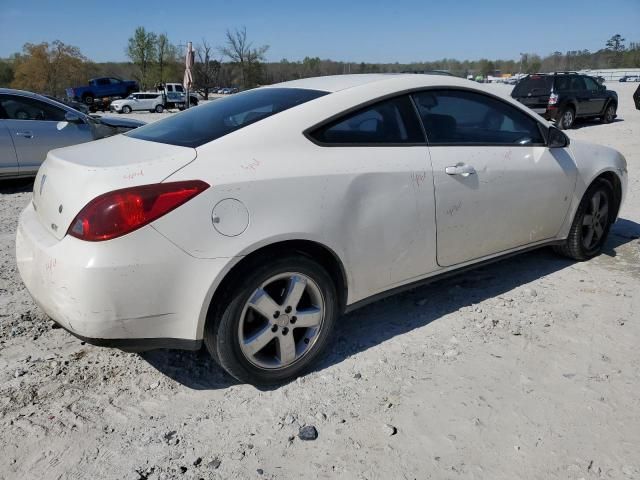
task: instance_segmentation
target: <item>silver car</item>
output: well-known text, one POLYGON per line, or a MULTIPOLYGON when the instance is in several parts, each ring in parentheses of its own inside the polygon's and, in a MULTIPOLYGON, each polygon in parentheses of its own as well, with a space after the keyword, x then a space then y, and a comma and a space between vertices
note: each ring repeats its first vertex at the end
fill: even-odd
POLYGON ((90 141, 110 136, 144 125, 145 123, 131 120, 125 121, 113 119, 91 117, 61 103, 38 94, 17 90, 0 88, 0 179, 34 176, 49 150, 90 141))

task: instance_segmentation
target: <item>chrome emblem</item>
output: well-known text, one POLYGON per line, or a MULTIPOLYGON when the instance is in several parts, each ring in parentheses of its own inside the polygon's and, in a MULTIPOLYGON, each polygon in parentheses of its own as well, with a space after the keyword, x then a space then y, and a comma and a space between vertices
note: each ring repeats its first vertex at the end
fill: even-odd
POLYGON ((41 178, 40 186, 39 190, 39 194, 41 197, 42 193, 44 184, 46 179, 46 175, 43 175, 41 178))

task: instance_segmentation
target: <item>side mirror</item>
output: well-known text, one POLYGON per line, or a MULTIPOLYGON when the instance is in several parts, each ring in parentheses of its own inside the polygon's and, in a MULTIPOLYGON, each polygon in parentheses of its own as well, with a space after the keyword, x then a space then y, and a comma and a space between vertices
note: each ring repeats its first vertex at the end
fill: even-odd
POLYGON ((567 136, 560 130, 557 127, 551 126, 548 131, 548 135, 547 144, 549 148, 562 148, 567 147, 570 143, 569 137, 567 136))
POLYGON ((66 112, 65 115, 65 121, 71 123, 80 124, 78 123, 83 123, 81 116, 72 112, 66 112))

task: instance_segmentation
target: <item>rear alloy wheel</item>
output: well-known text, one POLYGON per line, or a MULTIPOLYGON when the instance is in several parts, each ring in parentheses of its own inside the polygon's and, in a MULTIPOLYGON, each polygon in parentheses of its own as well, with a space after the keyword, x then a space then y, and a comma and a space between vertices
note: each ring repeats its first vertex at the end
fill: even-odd
POLYGON ((572 107, 565 107, 561 112, 558 118, 556 123, 558 128, 562 130, 570 129, 572 127, 575 120, 575 112, 572 107))
POLYGON ((162 113, 164 109, 163 105, 159 105, 161 104, 157 105, 156 104, 155 111, 157 113, 162 113))
POLYGON ((599 254, 606 240, 612 221, 614 213, 613 196, 613 191, 609 182, 603 179, 598 179, 587 190, 578 208, 566 242, 555 248, 557 252, 576 260, 586 260, 599 254))
POLYGON ((601 119, 602 123, 612 123, 614 120, 616 116, 616 109, 615 105, 611 104, 609 104, 606 108, 604 114, 601 119))
POLYGON ((337 295, 331 278, 321 265, 308 258, 297 256, 281 259, 247 270, 229 294, 228 304, 220 312, 208 320, 205 331, 205 343, 209 351, 225 370, 240 381, 258 385, 278 384, 298 376, 317 359, 327 343, 338 313, 337 295))
POLYGON ((122 113, 128 114, 131 113, 132 109, 128 106, 126 105, 122 107, 122 113))

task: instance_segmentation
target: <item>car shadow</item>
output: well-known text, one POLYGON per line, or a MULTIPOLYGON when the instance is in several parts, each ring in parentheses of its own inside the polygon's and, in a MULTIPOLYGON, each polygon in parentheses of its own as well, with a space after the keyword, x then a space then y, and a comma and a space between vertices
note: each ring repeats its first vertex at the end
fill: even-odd
MULTIPOLYGON (((321 371, 354 355, 412 330, 426 326, 446 315, 460 309, 506 293, 516 288, 572 265, 574 261, 555 255, 549 247, 505 259, 383 299, 343 316, 339 319, 332 343, 324 357, 311 371, 321 371)), ((196 352, 172 350, 160 350, 141 353, 142 358, 162 373, 185 386, 197 390, 220 389, 239 383, 223 371, 203 348, 196 352)), ((615 257, 617 248, 640 238, 640 224, 626 219, 620 219, 613 227, 603 250, 603 255, 615 257)), ((259 388, 264 391, 280 388, 276 386, 271 388, 259 388)))
POLYGON ((6 180, 0 181, 0 194, 13 194, 18 193, 31 192, 33 189, 34 178, 26 178, 24 179, 20 179, 6 180))
MULTIPOLYGON (((574 123, 571 127, 571 130, 579 130, 584 128, 600 126, 604 124, 598 120, 590 119, 576 119, 574 123)), ((615 123, 624 122, 624 119, 616 118, 611 123, 615 123)))

